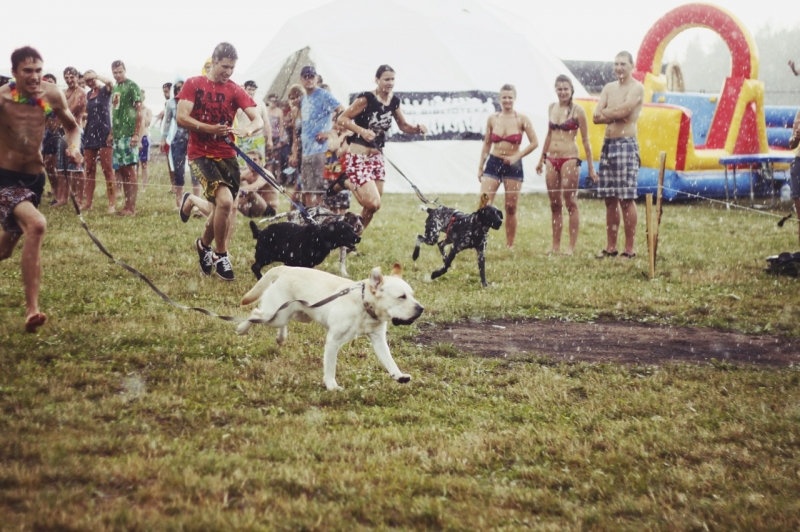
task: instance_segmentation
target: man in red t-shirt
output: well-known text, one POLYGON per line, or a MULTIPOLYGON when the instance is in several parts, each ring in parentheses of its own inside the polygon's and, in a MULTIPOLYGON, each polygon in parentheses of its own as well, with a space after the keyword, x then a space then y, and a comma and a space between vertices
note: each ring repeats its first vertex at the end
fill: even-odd
POLYGON ((201 272, 208 276, 214 271, 223 280, 231 281, 235 279, 227 251, 227 238, 237 210, 233 208, 234 200, 239 191, 240 181, 239 167, 234 149, 223 140, 229 136, 249 137, 263 129, 264 124, 256 109, 256 103, 242 88, 230 79, 238 58, 235 48, 230 43, 219 43, 212 54, 212 67, 207 75, 188 78, 177 98, 177 124, 190 132, 188 151, 191 172, 202 183, 205 198, 211 203, 211 213, 208 218, 203 235, 194 242, 199 256, 201 272), (251 121, 247 128, 232 128, 237 109, 242 109, 251 121), (211 249, 211 242, 216 242, 215 251, 211 249))

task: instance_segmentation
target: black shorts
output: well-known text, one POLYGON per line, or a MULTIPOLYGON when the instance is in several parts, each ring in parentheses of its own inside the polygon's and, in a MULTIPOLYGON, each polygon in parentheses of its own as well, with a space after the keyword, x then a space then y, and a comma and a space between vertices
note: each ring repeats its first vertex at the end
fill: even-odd
POLYGON ((190 168, 193 176, 199 180, 204 190, 204 197, 213 204, 215 204, 217 188, 221 185, 227 186, 231 191, 233 198, 237 196, 240 186, 240 174, 238 162, 236 157, 218 160, 204 157, 190 161, 190 168))

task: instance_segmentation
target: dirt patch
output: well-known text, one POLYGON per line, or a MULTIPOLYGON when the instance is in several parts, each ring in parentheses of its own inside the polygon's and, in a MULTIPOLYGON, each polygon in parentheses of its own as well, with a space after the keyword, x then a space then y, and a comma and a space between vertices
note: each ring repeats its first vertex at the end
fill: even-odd
POLYGON ((671 362, 694 363, 712 363, 712 358, 722 362, 771 366, 787 366, 800 363, 800 340, 791 341, 777 336, 753 336, 704 328, 655 326, 621 322, 578 323, 573 322, 522 320, 498 320, 500 321, 462 322, 423 329, 418 339, 424 344, 451 343, 461 351, 484 357, 510 357, 525 354, 545 356, 557 362, 608 362, 655 365, 671 362))

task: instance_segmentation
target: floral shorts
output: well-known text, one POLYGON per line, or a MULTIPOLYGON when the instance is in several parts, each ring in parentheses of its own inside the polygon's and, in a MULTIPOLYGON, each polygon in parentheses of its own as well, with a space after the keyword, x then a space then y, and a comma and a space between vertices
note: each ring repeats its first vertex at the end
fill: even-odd
POLYGON ((385 175, 384 156, 380 152, 369 155, 355 154, 348 152, 346 158, 345 170, 349 179, 356 187, 360 187, 371 181, 381 181, 385 180, 385 175))
POLYGON ((36 193, 29 189, 24 187, 5 187, 0 189, 0 225, 5 232, 14 233, 22 233, 22 230, 13 215, 13 211, 17 205, 25 201, 30 201, 33 205, 38 205, 38 199, 36 193))
POLYGON ((122 167, 136 164, 139 160, 138 151, 130 146, 131 137, 125 137, 121 138, 114 138, 112 144, 112 157, 113 167, 115 170, 122 167))

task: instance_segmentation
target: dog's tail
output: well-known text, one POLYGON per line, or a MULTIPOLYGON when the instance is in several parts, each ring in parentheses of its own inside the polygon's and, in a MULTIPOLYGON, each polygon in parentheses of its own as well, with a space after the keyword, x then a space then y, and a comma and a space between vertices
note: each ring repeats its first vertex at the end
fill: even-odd
POLYGON ((249 223, 252 233, 254 239, 258 239, 258 237, 260 230, 256 223, 252 220, 249 223))
POLYGON ((269 270, 254 286, 249 292, 244 295, 241 304, 243 306, 248 305, 259 300, 262 295, 271 284, 276 280, 284 266, 279 266, 269 270))
MULTIPOLYGON (((271 217, 263 218, 258 221, 259 224, 267 223, 271 223, 288 217, 289 213, 290 212, 286 212, 271 217)), ((274 210, 273 208, 273 213, 271 214, 274 214, 274 210)))

